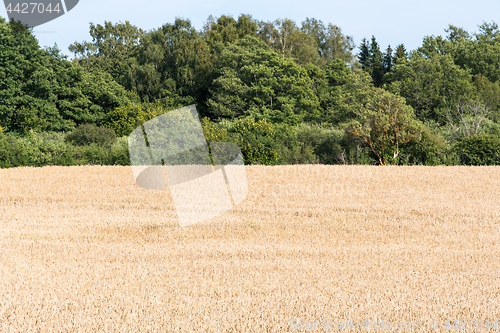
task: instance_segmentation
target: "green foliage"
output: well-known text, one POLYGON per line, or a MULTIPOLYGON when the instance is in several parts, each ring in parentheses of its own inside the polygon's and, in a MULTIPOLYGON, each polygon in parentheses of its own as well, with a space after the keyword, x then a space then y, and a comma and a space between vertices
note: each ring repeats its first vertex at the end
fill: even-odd
POLYGON ((116 135, 113 130, 108 128, 102 127, 96 127, 90 124, 86 124, 82 125, 79 125, 75 130, 70 133, 66 135, 65 141, 70 143, 76 146, 83 146, 92 144, 96 144, 98 146, 110 146, 117 140, 116 135))
POLYGON ((435 55, 448 55, 452 57, 455 64, 468 71, 473 75, 481 75, 486 77, 492 82, 496 82, 500 80, 500 69, 497 65, 500 60, 500 34, 497 23, 483 23, 480 27, 480 32, 475 34, 471 34, 461 28, 451 25, 445 30, 448 34, 446 39, 440 36, 426 36, 422 45, 417 51, 426 58, 431 58, 435 55))
POLYGON ((441 123, 446 123, 446 118, 445 111, 447 106, 463 102, 472 101, 475 96, 475 88, 472 82, 472 78, 469 72, 454 64, 453 59, 448 55, 443 56, 435 54, 430 58, 425 58, 414 52, 410 60, 400 62, 393 66, 393 70, 390 76, 391 83, 386 86, 387 90, 400 95, 406 99, 407 103, 413 107, 417 116, 420 120, 431 119, 441 123))
POLYGON ((389 45, 386 50, 386 52, 384 55, 383 62, 384 74, 390 72, 392 69, 393 61, 394 63, 393 51, 390 45, 389 45))
POLYGON ((241 148, 247 164, 257 163, 262 164, 307 164, 316 163, 331 164, 339 162, 339 158, 342 153, 340 143, 343 137, 343 130, 329 129, 319 125, 312 125, 302 124, 295 126, 284 124, 271 124, 264 121, 255 122, 252 118, 238 120, 234 123, 223 122, 219 123, 212 122, 207 118, 203 118, 201 122, 207 142, 232 142, 238 144, 241 148))
POLYGON ((280 164, 279 146, 275 140, 276 132, 276 125, 270 123, 264 119, 256 121, 254 118, 241 118, 229 125, 228 132, 231 135, 235 135, 238 144, 242 152, 245 164, 254 164, 273 165, 280 164))
POLYGON ((128 137, 120 137, 111 145, 100 145, 96 143, 92 143, 87 145, 74 147, 73 156, 75 166, 76 165, 130 165, 130 160, 128 146, 128 137))
POLYGON ((62 133, 53 134, 49 133, 35 133, 31 131, 22 137, 16 138, 12 134, 8 140, 11 150, 9 159, 9 163, 4 162, 4 167, 23 166, 32 166, 39 167, 47 165, 73 165, 73 151, 72 147, 64 143, 62 133))
POLYGON ((193 104, 193 99, 189 97, 181 97, 170 93, 167 98, 157 100, 153 103, 130 104, 118 107, 107 113, 106 119, 103 123, 103 125, 114 130, 117 136, 127 136, 137 127, 141 125, 145 122, 167 112, 184 106, 193 104))
POLYGON ((447 125, 452 128, 455 133, 461 137, 485 133, 485 126, 487 123, 490 112, 489 108, 478 102, 470 102, 468 103, 458 103, 448 108, 446 115, 448 120, 447 125))
POLYGON ((496 165, 500 164, 500 137, 489 134, 481 134, 483 135, 468 136, 463 138, 458 147, 462 163, 468 165, 496 165))
POLYGON ((229 16, 223 15, 216 19, 212 16, 210 16, 204 30, 204 36, 207 40, 210 46, 216 48, 222 46, 226 46, 247 35, 255 35, 257 31, 257 23, 248 15, 242 15, 236 20, 229 16))
POLYGON ((385 55, 381 52, 380 47, 374 36, 373 35, 369 43, 364 37, 360 46, 360 52, 358 56, 358 59, 362 69, 372 77, 372 80, 375 87, 381 87, 384 82, 384 75, 392 69, 392 48, 388 47, 385 55))
POLYGON ((44 130, 48 128, 49 126, 47 119, 44 119, 36 109, 32 108, 28 109, 23 106, 16 112, 13 121, 13 126, 19 130, 22 134, 26 134, 31 131, 39 132, 44 130))
POLYGON ((474 76, 474 84, 476 88, 478 98, 486 107, 492 111, 492 115, 497 121, 500 120, 500 81, 492 82, 486 77, 478 74, 474 76))
POLYGON ((360 51, 358 55, 358 59, 362 70, 367 70, 370 68, 370 52, 369 47, 370 49, 370 43, 365 39, 367 38, 363 38, 359 48, 360 48, 360 51))
POLYGON ((0 133, 0 168, 4 168, 22 166, 26 165, 26 156, 20 156, 19 152, 19 147, 16 138, 12 135, 0 133))
POLYGON ((49 165, 60 165, 64 166, 94 164, 103 165, 130 165, 128 146, 128 141, 126 137, 117 139, 112 145, 101 145, 94 143, 83 146, 73 146, 65 141, 65 134, 58 132, 54 132, 36 133, 31 131, 23 136, 17 136, 13 134, 0 133, 0 168, 6 168, 22 166, 28 166, 39 167, 49 165))
POLYGON ((318 116, 319 102, 313 91, 313 83, 304 68, 289 60, 281 58, 264 44, 253 37, 245 37, 223 50, 219 61, 220 67, 220 75, 213 83, 212 98, 207 101, 212 114, 216 117, 236 118, 250 116, 258 120, 265 119, 277 123, 297 124, 302 121, 313 119, 318 116))
POLYGON ((373 100, 376 91, 373 85, 371 76, 363 70, 358 69, 353 72, 350 71, 345 64, 336 61, 331 64, 330 70, 327 70, 327 77, 329 84, 328 94, 322 102, 324 109, 322 117, 320 118, 321 122, 336 126, 342 127, 342 124, 350 121, 355 118, 358 110, 368 103, 373 100))
POLYGON ((140 41, 144 34, 144 31, 132 25, 127 21, 113 25, 111 22, 105 21, 104 25, 90 23, 90 34, 92 38, 92 43, 86 42, 80 43, 76 42, 69 46, 69 50, 74 53, 77 58, 76 62, 80 65, 92 69, 97 69, 108 73, 120 84, 130 89, 128 76, 130 61, 135 55, 138 50, 140 41))
POLYGON ((302 31, 298 28, 294 21, 287 19, 279 19, 272 22, 260 22, 258 34, 259 38, 271 48, 276 53, 283 59, 292 59, 299 64, 304 65, 308 63, 317 63, 319 59, 319 56, 316 43, 313 36, 302 31))
MULTIPOLYGON (((23 108, 29 112, 36 110, 43 114, 47 114, 51 116, 61 117, 56 115, 54 107, 49 105, 44 97, 48 86, 50 86, 50 82, 47 78, 47 74, 50 74, 50 70, 45 65, 47 57, 46 52, 41 50, 36 39, 27 28, 18 22, 12 21, 8 23, 0 23, 0 64, 0 90, 1 94, 0 113, 0 122, 2 126, 7 128, 11 131, 16 131, 20 130, 15 123, 20 123, 16 118, 16 114, 18 110, 23 108)), ((24 123, 24 118, 20 122, 24 123)))
POLYGON ((380 87, 383 83, 382 79, 384 74, 385 74, 385 70, 383 66, 383 56, 379 46, 374 36, 372 36, 370 47, 370 60, 369 58, 370 68, 369 73, 371 74, 373 81, 375 87, 380 87))
POLYGON ((204 117, 201 121, 202 127, 205 137, 205 138, 208 143, 213 142, 232 142, 228 132, 228 128, 214 122, 210 121, 208 117, 204 117))
POLYGON ((314 151, 315 147, 314 142, 308 142, 303 140, 299 136, 297 125, 293 127, 289 125, 282 124, 278 130, 278 139, 280 143, 280 157, 282 163, 287 164, 312 164, 320 162, 314 151))
POLYGON ((492 82, 496 82, 500 81, 500 68, 497 66, 500 61, 500 37, 496 23, 491 24, 485 23, 480 27, 481 32, 475 35, 476 39, 461 39, 450 42, 450 47, 456 64, 465 69, 470 70, 473 75, 482 75, 486 77, 492 82))
POLYGON ((326 27, 321 20, 317 20, 313 18, 306 18, 301 27, 300 30, 313 37, 313 38, 316 43, 316 47, 319 54, 319 58, 318 65, 323 68, 327 67, 331 62, 338 59, 350 66, 354 66, 354 56, 352 52, 355 47, 355 44, 351 36, 345 36, 342 32, 341 28, 330 23, 326 27))
POLYGON ((407 59, 407 52, 405 47, 404 44, 399 44, 396 48, 394 63, 396 63, 400 61, 403 61, 407 59))
POLYGON ((332 129, 317 125, 301 124, 297 126, 290 126, 283 124, 277 126, 277 131, 276 140, 279 142, 281 159, 282 163, 287 164, 311 164, 315 163, 328 164, 332 164, 339 163, 342 152, 340 143, 343 135, 341 130, 332 129))
POLYGON ((107 118, 103 125, 111 129, 120 137, 129 135, 135 128, 139 126, 146 121, 146 117, 140 104, 129 104, 114 109, 107 114, 107 118))
POLYGON ((121 137, 117 139, 117 140, 111 147, 111 164, 116 165, 125 165, 123 166, 131 165, 129 152, 128 137, 121 137))
POLYGON ((377 164, 376 157, 371 150, 363 145, 357 138, 352 136, 345 130, 343 135, 340 141, 341 150, 336 159, 335 160, 336 163, 340 164, 355 165, 353 164, 366 165, 373 165, 377 164))
POLYGON ((351 135, 357 138, 374 153, 380 165, 393 164, 398 164, 399 148, 412 141, 417 141, 420 139, 421 125, 415 118, 412 107, 406 105, 404 99, 382 90, 378 90, 374 100, 356 112, 358 118, 350 122, 347 127, 347 132, 351 135))
POLYGON ((30 130, 69 131, 79 124, 88 123, 100 124, 106 112, 113 108, 130 102, 131 95, 121 86, 113 80, 110 75, 97 69, 87 70, 66 60, 55 47, 41 50, 36 39, 29 30, 12 21, 8 23, 0 23, 0 88, 0 125, 13 132, 26 133, 30 130))
POLYGON ((80 58, 76 61, 81 66, 94 70, 104 70, 124 87, 137 95, 140 101, 153 104, 156 100, 168 97, 173 94, 185 97, 191 96, 196 99, 202 99, 206 97, 212 63, 210 51, 207 43, 191 25, 189 20, 176 19, 173 24, 166 24, 159 28, 146 32, 132 25, 128 22, 113 25, 109 22, 105 22, 105 26, 91 24, 90 34, 93 38, 93 43, 75 43, 69 47, 80 58))
POLYGON ((500 134, 500 33, 497 23, 483 23, 475 35, 451 24, 446 30, 447 37, 426 36, 417 51, 407 52, 402 43, 393 51, 390 46, 382 52, 375 38, 363 39, 357 61, 353 57, 354 39, 344 35, 339 27, 308 17, 300 27, 288 18, 262 23, 244 14, 237 19, 223 15, 218 18, 210 17, 202 31, 196 31, 189 20, 180 19, 147 32, 128 23, 90 25, 91 42, 74 43, 69 49, 78 57, 70 63, 56 47, 41 49, 31 31, 18 22, 0 20, 0 158, 0 166, 70 164, 129 164, 127 136, 141 124, 168 111, 192 104, 197 105, 205 135, 209 142, 229 141, 240 145, 246 163, 274 164, 287 163, 331 163, 452 165, 458 163, 481 164, 496 163, 492 148, 500 134), (72 132, 67 135, 43 134, 49 131, 72 132), (491 150, 479 149, 482 143, 491 150))
POLYGON ((423 126, 420 140, 411 144, 402 152, 403 158, 406 162, 405 164, 416 165, 426 165, 430 166, 441 165, 454 165, 459 164, 460 161, 458 156, 450 145, 448 145, 443 136, 434 132, 426 126, 423 126))
POLYGON ((108 113, 106 122, 103 124, 107 127, 111 129, 119 136, 127 136, 137 127, 149 120, 168 111, 158 102, 156 103, 130 104, 116 108, 108 113))
POLYGON ((209 46, 194 28, 189 20, 176 19, 173 24, 165 24, 161 28, 150 31, 142 37, 140 47, 132 65, 130 75, 130 88, 138 94, 143 102, 153 102, 157 99, 165 97, 172 93, 182 96, 191 96, 198 100, 206 97, 211 72, 213 64, 209 46))

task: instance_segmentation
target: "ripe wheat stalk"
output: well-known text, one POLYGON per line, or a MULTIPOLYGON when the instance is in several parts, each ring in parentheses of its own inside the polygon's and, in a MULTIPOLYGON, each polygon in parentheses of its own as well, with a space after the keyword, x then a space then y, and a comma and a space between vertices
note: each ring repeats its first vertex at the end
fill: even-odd
MULTIPOLYGON (((304 165, 271 167, 257 166, 246 167, 249 189, 249 196, 234 209, 219 217, 185 228, 178 228, 175 211, 168 190, 153 191, 136 188, 130 168, 92 166, 1 169, 0 177, 0 332, 296 332, 290 322, 343 321, 425 322, 429 320, 481 319, 489 321, 500 318, 500 171, 499 167, 392 167, 304 165)), ((418 331, 431 331, 424 327, 418 331)))

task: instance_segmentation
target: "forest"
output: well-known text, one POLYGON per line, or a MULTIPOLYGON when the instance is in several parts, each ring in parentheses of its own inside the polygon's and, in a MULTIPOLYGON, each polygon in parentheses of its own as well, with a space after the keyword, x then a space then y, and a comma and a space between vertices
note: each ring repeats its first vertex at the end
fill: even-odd
POLYGON ((264 23, 245 14, 235 18, 223 15, 217 18, 210 16, 201 30, 196 30, 188 19, 179 19, 148 32, 127 22, 90 24, 91 41, 74 42, 69 49, 75 56, 70 60, 56 47, 41 47, 32 31, 18 22, 0 19, 0 167, 97 164, 104 165, 130 165, 127 137, 137 126, 161 114, 191 104, 196 105, 207 142, 224 141, 238 143, 246 164, 358 164, 383 165, 500 165, 500 31, 497 24, 483 22, 474 33, 449 24, 445 30, 446 36, 423 36, 421 47, 408 51, 400 40, 392 46, 380 46, 375 36, 362 39, 359 45, 338 26, 309 17, 299 24, 286 18, 264 23))

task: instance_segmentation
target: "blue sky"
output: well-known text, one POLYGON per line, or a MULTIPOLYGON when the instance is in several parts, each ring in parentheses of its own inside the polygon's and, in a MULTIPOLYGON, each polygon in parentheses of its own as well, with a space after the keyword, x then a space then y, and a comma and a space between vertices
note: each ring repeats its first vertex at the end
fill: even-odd
MULTIPOLYGON (((344 34, 353 36, 357 46, 363 37, 370 38, 373 34, 383 49, 389 44, 393 47, 403 42, 408 50, 417 48, 425 35, 444 35, 444 29, 450 24, 462 27, 471 32, 476 32, 478 27, 483 21, 500 23, 500 0, 478 0, 474 1, 454 0, 424 0, 416 1, 394 0, 342 0, 323 1, 319 0, 297 1, 271 0, 238 1, 230 0, 196 0, 174 1, 146 0, 142 1, 132 0, 81 0, 72 11, 61 17, 35 28, 34 32, 42 46, 52 46, 56 43, 64 54, 72 56, 67 47, 73 42, 92 41, 89 32, 89 23, 103 24, 105 20, 115 23, 129 21, 134 25, 145 30, 155 29, 166 23, 171 23, 178 17, 190 19, 195 28, 200 30, 209 15, 219 16, 223 14, 237 18, 240 14, 249 14, 259 20, 270 21, 280 18, 288 18, 293 20, 299 25, 306 17, 319 19, 325 23, 331 23, 340 27, 344 34)), ((0 16, 8 17, 3 6, 0 11, 0 16)))

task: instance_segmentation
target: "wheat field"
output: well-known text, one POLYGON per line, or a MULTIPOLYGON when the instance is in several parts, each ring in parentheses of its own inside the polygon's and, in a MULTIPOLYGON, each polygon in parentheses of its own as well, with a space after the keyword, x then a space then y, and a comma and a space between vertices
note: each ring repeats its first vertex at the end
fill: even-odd
POLYGON ((219 217, 188 227, 179 227, 168 190, 144 190, 135 185, 130 167, 97 166, 0 169, 0 332, 220 332, 381 331, 447 331, 446 321, 468 320, 466 329, 485 332, 498 331, 484 326, 500 318, 500 167, 399 167, 302 165, 298 166, 246 166, 249 194, 239 206, 219 217))

